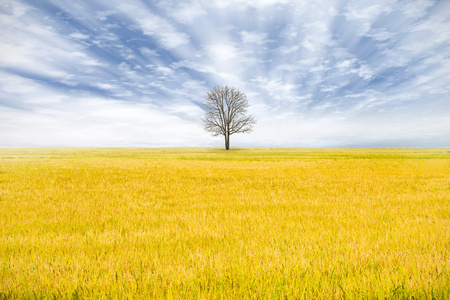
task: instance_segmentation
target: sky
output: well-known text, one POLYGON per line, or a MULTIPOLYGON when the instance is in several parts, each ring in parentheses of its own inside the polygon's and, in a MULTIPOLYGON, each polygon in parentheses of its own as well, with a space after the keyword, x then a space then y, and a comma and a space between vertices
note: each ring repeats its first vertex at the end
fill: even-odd
POLYGON ((203 103, 206 92, 217 85, 228 85, 239 89, 247 95, 250 106, 248 111, 257 121, 252 133, 231 135, 230 146, 303 147, 383 147, 402 146, 425 147, 450 147, 450 0, 374 0, 370 1, 296 0, 204 0, 180 1, 162 0, 0 0, 0 147, 87 147, 91 146, 122 147, 224 146, 224 137, 214 137, 203 129, 201 118, 204 114, 203 103))

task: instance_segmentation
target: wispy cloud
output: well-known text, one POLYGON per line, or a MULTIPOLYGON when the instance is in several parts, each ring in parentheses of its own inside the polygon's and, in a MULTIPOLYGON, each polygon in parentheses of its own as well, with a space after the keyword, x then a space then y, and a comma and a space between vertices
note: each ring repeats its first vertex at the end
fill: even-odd
POLYGON ((202 6, 199 2, 194 2, 192 3, 186 2, 184 3, 180 3, 174 8, 167 8, 168 14, 180 23, 189 25, 193 23, 196 19, 207 14, 206 10, 202 6))
POLYGON ((243 43, 253 44, 262 45, 268 42, 267 38, 267 34, 263 32, 252 31, 248 31, 244 30, 240 32, 240 33, 243 43))
POLYGON ((169 50, 185 44, 189 44, 189 36, 185 33, 180 31, 171 23, 166 19, 155 14, 145 9, 145 7, 130 5, 132 4, 123 4, 119 6, 119 10, 127 15, 130 21, 135 22, 140 30, 146 35, 156 38, 163 47, 169 50))

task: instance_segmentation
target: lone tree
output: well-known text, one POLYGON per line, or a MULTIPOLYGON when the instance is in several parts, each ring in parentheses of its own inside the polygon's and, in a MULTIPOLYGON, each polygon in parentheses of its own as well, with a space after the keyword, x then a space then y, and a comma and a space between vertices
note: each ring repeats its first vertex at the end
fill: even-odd
POLYGON ((225 149, 229 151, 230 137, 232 134, 250 132, 252 131, 252 127, 256 122, 251 115, 246 115, 247 109, 249 106, 248 99, 244 93, 235 88, 226 86, 216 86, 206 94, 204 104, 206 108, 205 116, 202 120, 206 131, 211 132, 213 136, 223 135, 225 139, 225 149))

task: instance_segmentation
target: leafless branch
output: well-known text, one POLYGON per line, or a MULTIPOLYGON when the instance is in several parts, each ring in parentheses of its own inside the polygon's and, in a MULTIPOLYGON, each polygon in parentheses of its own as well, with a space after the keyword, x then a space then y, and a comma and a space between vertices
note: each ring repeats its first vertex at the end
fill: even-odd
POLYGON ((205 116, 202 120, 205 130, 213 134, 213 136, 223 135, 225 138, 225 146, 228 151, 229 148, 229 141, 230 135, 237 133, 252 132, 252 127, 256 122, 254 118, 250 115, 246 115, 249 104, 246 95, 238 89, 226 86, 217 86, 210 90, 206 95, 204 104, 206 111, 205 116))

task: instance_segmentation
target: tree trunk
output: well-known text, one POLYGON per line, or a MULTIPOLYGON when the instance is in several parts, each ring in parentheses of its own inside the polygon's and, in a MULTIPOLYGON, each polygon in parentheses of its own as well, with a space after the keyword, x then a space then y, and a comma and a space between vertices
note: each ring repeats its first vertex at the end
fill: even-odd
POLYGON ((229 135, 226 134, 225 137, 225 146, 226 150, 229 150, 229 135))

